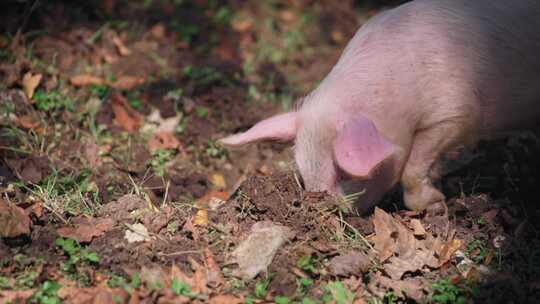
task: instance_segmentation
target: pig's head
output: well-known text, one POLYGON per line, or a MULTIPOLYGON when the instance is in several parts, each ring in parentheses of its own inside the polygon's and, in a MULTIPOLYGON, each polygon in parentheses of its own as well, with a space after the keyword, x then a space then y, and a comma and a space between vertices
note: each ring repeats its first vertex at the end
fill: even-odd
MULTIPOLYGON (((347 194, 351 192, 359 192, 365 189, 356 189, 351 183, 370 188, 380 188, 373 191, 379 192, 388 190, 387 184, 381 187, 376 186, 378 180, 390 178, 391 172, 383 172, 393 169, 392 165, 386 165, 395 153, 397 147, 388 141, 381 135, 372 121, 362 114, 348 115, 350 114, 321 113, 304 108, 300 110, 277 115, 259 122, 246 132, 224 138, 220 141, 227 146, 237 146, 261 140, 295 141, 294 153, 297 165, 307 190, 312 191, 326 191, 332 194, 347 194)), ((378 193, 374 196, 367 195, 373 199, 378 199, 382 193, 378 193)), ((373 189, 366 189, 368 193, 373 189)))

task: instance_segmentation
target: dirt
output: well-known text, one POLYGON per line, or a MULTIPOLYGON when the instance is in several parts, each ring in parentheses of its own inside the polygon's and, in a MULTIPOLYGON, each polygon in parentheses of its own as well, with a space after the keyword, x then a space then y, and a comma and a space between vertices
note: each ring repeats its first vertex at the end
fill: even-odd
POLYGON ((260 143, 228 151, 215 143, 221 136, 245 130, 263 118, 282 111, 315 87, 336 60, 356 28, 377 12, 400 1, 371 2, 290 0, 264 4, 240 1, 193 1, 178 5, 173 1, 144 1, 98 0, 78 5, 69 1, 8 1, 1 4, 0 71, 5 80, 0 85, 0 203, 15 206, 18 215, 31 220, 31 233, 0 239, 0 303, 17 300, 45 303, 46 295, 76 304, 78 296, 99 302, 115 297, 118 302, 171 303, 203 302, 220 303, 279 302, 281 296, 292 302, 377 303, 439 302, 458 303, 457 296, 473 303, 536 303, 540 301, 540 211, 536 202, 540 196, 539 143, 536 133, 526 133, 482 144, 465 154, 467 161, 448 161, 448 171, 440 186, 447 197, 446 209, 435 213, 406 211, 399 188, 388 194, 378 206, 414 235, 417 245, 436 239, 448 243, 448 258, 436 267, 423 266, 392 280, 387 268, 389 262, 374 250, 380 230, 372 213, 358 214, 347 203, 323 193, 304 192, 300 175, 295 170, 290 145, 279 143, 260 143), (234 274, 238 266, 231 262, 231 253, 251 236, 253 225, 263 222, 287 227, 294 235, 279 247, 269 266, 254 279, 244 281, 234 274), (29 72, 43 76, 32 99, 24 93, 23 76, 29 72), (75 251, 57 242, 66 231, 85 240, 75 251), (124 76, 140 79, 122 89, 113 84, 124 76), (110 227, 87 224, 106 219, 113 221, 110 227), (59 289, 52 292, 45 287, 51 282, 59 283, 59 289), (77 84, 72 77, 81 76, 87 83, 77 84), (179 117, 179 122, 170 127, 166 122, 179 117), (447 289, 436 288, 446 279, 447 289), (292 43, 279 46, 281 38, 292 43), (130 233, 143 238, 134 242, 130 233), (456 297, 446 301, 440 295, 456 297))

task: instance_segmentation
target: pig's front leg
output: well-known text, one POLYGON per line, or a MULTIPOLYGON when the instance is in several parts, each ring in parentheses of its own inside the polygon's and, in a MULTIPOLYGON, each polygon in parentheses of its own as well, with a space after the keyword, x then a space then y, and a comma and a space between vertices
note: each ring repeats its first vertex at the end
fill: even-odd
POLYGON ((436 203, 444 202, 445 196, 433 186, 433 180, 439 178, 439 169, 438 162, 442 153, 446 151, 460 141, 463 137, 462 130, 463 126, 453 123, 441 123, 431 128, 420 131, 415 134, 410 154, 404 169, 401 180, 404 193, 404 199, 406 207, 412 210, 421 211, 436 203))

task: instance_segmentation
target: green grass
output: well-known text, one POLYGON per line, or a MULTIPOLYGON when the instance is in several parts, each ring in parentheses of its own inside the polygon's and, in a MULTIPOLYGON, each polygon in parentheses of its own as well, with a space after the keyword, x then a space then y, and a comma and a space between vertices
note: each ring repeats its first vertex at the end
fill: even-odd
POLYGON ((94 265, 99 263, 100 259, 97 253, 89 251, 80 245, 76 240, 70 239, 58 238, 55 243, 59 249, 61 249, 66 256, 68 257, 68 261, 64 263, 62 268, 65 272, 72 273, 76 272, 78 266, 85 265, 94 265))
POLYGON ((34 94, 33 99, 35 103, 36 109, 43 111, 52 111, 65 109, 71 111, 74 107, 74 101, 67 97, 62 95, 58 90, 54 90, 47 92, 39 88, 34 94))
POLYGON ((451 304, 463 304, 467 303, 469 298, 474 297, 476 290, 474 287, 463 284, 462 286, 458 286, 454 284, 448 279, 440 279, 432 284, 433 293, 430 297, 430 303, 451 304))
POLYGON ((58 304, 62 302, 58 296, 58 291, 61 287, 59 283, 52 281, 45 281, 41 286, 32 296, 29 300, 29 303, 50 304, 58 304))

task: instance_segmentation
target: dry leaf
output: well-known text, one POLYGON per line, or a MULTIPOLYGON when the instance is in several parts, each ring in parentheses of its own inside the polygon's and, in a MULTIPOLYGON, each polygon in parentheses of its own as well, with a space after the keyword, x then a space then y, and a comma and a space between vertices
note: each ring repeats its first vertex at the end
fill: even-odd
POLYGON ((15 303, 27 303, 27 302, 31 296, 35 293, 35 289, 23 290, 15 290, 17 291, 6 290, 0 289, 0 304, 15 303))
POLYGON ((139 114, 128 105, 125 99, 122 95, 116 94, 111 95, 112 102, 112 106, 113 112, 115 116, 115 121, 127 131, 131 133, 135 132, 140 126, 141 122, 141 118, 139 114))
POLYGON ((112 40, 115 45, 117 49, 119 54, 122 56, 127 56, 131 55, 131 51, 125 46, 123 42, 119 37, 115 35, 112 39, 112 40))
POLYGON ((39 120, 33 116, 31 115, 24 115, 17 118, 16 122, 21 128, 29 130, 29 129, 33 129, 37 128, 40 124, 39 120))
POLYGON ((131 90, 136 87, 141 85, 145 82, 144 78, 140 77, 130 76, 120 76, 117 80, 111 83, 110 82, 110 86, 116 89, 123 90, 131 90))
POLYGON ((153 265, 148 266, 142 265, 140 273, 140 280, 148 286, 162 285, 160 286, 167 286, 167 274, 165 270, 159 266, 153 265))
POLYGON ((92 140, 90 140, 85 143, 83 155, 85 160, 87 161, 89 166, 92 168, 97 168, 101 162, 101 159, 99 154, 100 150, 100 147, 92 140))
POLYGON ((394 280, 384 277, 380 275, 375 275, 375 281, 381 285, 386 289, 390 289, 394 291, 398 297, 403 298, 409 298, 413 299, 418 302, 421 302, 425 297, 424 290, 424 286, 421 280, 417 278, 409 278, 402 280, 394 280))
POLYGON ((232 252, 230 262, 238 264, 238 269, 234 270, 233 275, 237 276, 245 280, 251 280, 260 273, 265 271, 280 247, 288 240, 295 236, 290 228, 267 221, 255 223, 251 228, 251 232, 247 239, 240 243, 236 249, 232 252))
POLYGON ((165 27, 163 23, 157 23, 157 24, 153 26, 150 30, 150 33, 153 38, 157 39, 161 39, 165 37, 165 27))
POLYGON ((209 304, 239 304, 244 303, 244 300, 233 295, 227 294, 223 295, 218 295, 213 297, 209 299, 209 304))
POLYGON ((31 72, 27 72, 23 77, 22 82, 22 86, 25 93, 25 94, 29 100, 32 99, 35 90, 38 86, 42 78, 42 74, 38 74, 32 75, 32 73, 31 72))
POLYGON ((102 85, 106 84, 106 82, 103 78, 90 75, 86 74, 81 74, 83 75, 78 75, 70 77, 70 83, 75 86, 81 86, 98 85, 102 85))
POLYGON ((226 188, 226 184, 224 176, 221 174, 219 174, 215 173, 217 174, 212 174, 209 179, 210 179, 210 182, 217 188, 224 189, 226 188))
POLYGON ((375 247, 379 253, 379 258, 381 262, 387 262, 383 265, 385 270, 394 280, 398 280, 407 272, 414 272, 426 266, 433 268, 439 267, 439 262, 435 255, 435 251, 432 245, 434 241, 430 238, 429 240, 417 240, 411 231, 400 222, 379 208, 375 208, 373 219, 375 234, 373 240, 375 247))
POLYGON ((130 243, 146 241, 150 240, 151 238, 147 229, 143 224, 137 223, 133 225, 125 224, 127 225, 129 229, 125 231, 125 236, 124 238, 130 243))
POLYGON ((442 246, 440 250, 438 250, 438 253, 440 265, 442 265, 449 261, 450 259, 462 245, 462 241, 458 239, 451 239, 442 246))
POLYGON ((42 179, 49 175, 50 171, 50 162, 47 156, 31 155, 23 159, 7 159, 6 162, 7 164, 17 177, 26 183, 31 183, 35 184, 39 183, 42 179))
POLYGON ((150 152, 153 153, 158 150, 165 149, 170 149, 181 150, 182 146, 180 142, 173 133, 165 132, 154 132, 148 141, 148 147, 150 152))
POLYGON ((193 224, 197 226, 206 227, 208 224, 208 210, 204 209, 199 209, 196 213, 193 222, 193 224))
POLYGON ((208 281, 207 280, 206 271, 207 273, 206 268, 201 265, 195 261, 192 257, 188 257, 188 259, 191 265, 192 269, 194 269, 193 280, 192 290, 194 293, 203 294, 208 294, 209 290, 207 286, 208 281))
POLYGON ((74 220, 75 227, 64 227, 57 229, 57 233, 61 236, 65 238, 71 238, 84 243, 90 242, 94 237, 100 236, 113 227, 115 223, 114 219, 106 218, 89 218, 83 217, 74 220))
POLYGON ((232 21, 231 25, 234 30, 240 32, 245 32, 251 28, 253 24, 253 22, 251 19, 245 18, 239 18, 232 21))
POLYGON ((417 219, 412 219, 410 222, 411 225, 415 236, 424 236, 426 235, 426 231, 421 222, 417 219))
POLYGON ((229 197, 229 193, 225 191, 210 191, 202 197, 198 199, 195 203, 196 208, 205 209, 215 210, 224 203, 229 197))
POLYGON ((23 235, 30 235, 30 227, 31 221, 29 217, 23 209, 19 207, 12 203, 9 203, 4 200, 0 198, 0 223, 2 223, 0 226, 0 238, 9 237, 17 237, 23 235))
POLYGON ((205 263, 207 270, 207 281, 209 286, 215 288, 225 283, 225 281, 220 268, 216 261, 213 253, 210 248, 206 247, 203 252, 205 263))
POLYGON ((339 276, 343 276, 347 277, 351 275, 360 275, 369 270, 372 263, 371 262, 368 256, 361 252, 354 251, 346 254, 334 257, 330 260, 329 271, 334 275, 339 276))

